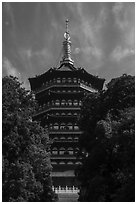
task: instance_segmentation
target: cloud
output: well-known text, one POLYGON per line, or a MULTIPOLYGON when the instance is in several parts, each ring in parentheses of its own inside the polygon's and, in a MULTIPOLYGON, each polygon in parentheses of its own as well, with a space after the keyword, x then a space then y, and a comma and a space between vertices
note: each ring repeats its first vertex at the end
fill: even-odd
POLYGON ((47 59, 50 58, 51 58, 51 54, 49 50, 50 49, 43 48, 43 49, 35 51, 31 54, 34 56, 43 57, 47 59))
POLYGON ((9 2, 6 2, 3 4, 7 14, 10 18, 12 25, 15 26, 15 21, 12 8, 9 2))
POLYGON ((5 23, 6 26, 10 28, 9 32, 11 33, 12 39, 16 45, 16 24, 14 15, 13 10, 11 5, 12 4, 8 2, 4 2, 3 5, 4 9, 3 7, 3 14, 5 10, 6 13, 8 18, 7 19, 5 23))
POLYGON ((42 58, 43 57, 47 59, 47 58, 51 58, 51 54, 49 50, 50 49, 45 48, 38 50, 33 50, 30 48, 23 48, 19 50, 20 54, 20 57, 21 55, 24 60, 28 59, 26 60, 33 58, 33 57, 37 57, 42 58))
POLYGON ((112 9, 113 14, 114 12, 115 22, 116 26, 120 29, 121 33, 121 40, 124 45, 128 46, 133 49, 134 49, 135 41, 135 12, 134 3, 132 2, 119 2, 115 3, 112 9))
POLYGON ((127 57, 130 56, 134 55, 135 53, 133 49, 127 49, 129 48, 122 49, 122 47, 121 46, 117 46, 113 51, 111 54, 111 58, 112 60, 116 60, 118 63, 121 59, 122 60, 127 57))
MULTIPOLYGON (((89 73, 93 74, 97 72, 103 77, 109 77, 115 74, 116 70, 124 70, 132 64, 132 68, 134 65, 134 46, 135 42, 134 21, 134 3, 120 3, 82 2, 56 2, 28 3, 4 3, 5 4, 3 16, 6 15, 3 19, 4 25, 7 19, 10 25, 9 26, 3 26, 3 55, 11 62, 13 73, 16 74, 17 69, 22 75, 22 77, 27 78, 46 71, 53 66, 57 67, 61 58, 61 51, 63 38, 63 34, 65 31, 65 19, 69 18, 70 21, 69 26, 72 44, 72 57, 74 60, 74 65, 78 67, 80 66, 85 68, 89 73), (120 66, 120 68, 116 68, 116 66, 120 66)), ((5 72, 11 72, 11 68, 10 70, 5 72)))
POLYGON ((52 53, 51 53, 50 49, 44 47, 44 48, 33 50, 31 48, 27 48, 23 47, 24 48, 19 48, 18 51, 20 58, 20 60, 23 65, 24 72, 31 72, 29 73, 37 74, 39 70, 44 68, 46 64, 48 67, 48 63, 50 64, 53 59, 52 57, 52 53))
POLYGON ((3 61, 2 62, 3 67, 3 71, 5 74, 6 75, 10 76, 8 75, 10 75, 18 77, 20 77, 20 73, 18 72, 17 68, 15 68, 9 60, 8 58, 4 57, 3 61))
POLYGON ((89 56, 91 60, 91 56, 97 57, 95 58, 99 60, 102 58, 102 53, 101 49, 98 48, 94 46, 95 47, 91 46, 86 46, 86 47, 81 49, 81 50, 85 56, 86 54, 87 58, 89 56))
POLYGON ((10 76, 10 75, 18 78, 19 80, 22 84, 22 86, 26 88, 27 89, 29 89, 29 86, 28 81, 25 74, 24 73, 20 73, 18 70, 7 57, 4 57, 2 61, 2 66, 3 76, 10 76))
POLYGON ((99 8, 96 14, 97 15, 92 15, 92 11, 90 11, 91 5, 91 3, 88 4, 80 2, 75 4, 70 4, 69 8, 70 8, 77 18, 77 27, 75 24, 71 29, 72 39, 74 39, 76 44, 76 40, 77 42, 77 46, 72 54, 79 56, 82 60, 80 61, 85 61, 85 64, 87 64, 95 68, 100 67, 103 62, 102 60, 104 57, 103 42, 102 44, 103 40, 101 33, 103 27, 107 21, 108 15, 108 11, 106 7, 104 6, 99 8))
POLYGON ((134 5, 133 3, 121 2, 116 2, 112 8, 112 12, 114 16, 115 29, 119 30, 119 42, 117 41, 114 48, 113 48, 111 53, 109 55, 108 60, 110 60, 110 62, 115 63, 115 66, 120 66, 120 69, 128 73, 134 73, 134 67, 135 43, 135 34, 134 15, 134 5))

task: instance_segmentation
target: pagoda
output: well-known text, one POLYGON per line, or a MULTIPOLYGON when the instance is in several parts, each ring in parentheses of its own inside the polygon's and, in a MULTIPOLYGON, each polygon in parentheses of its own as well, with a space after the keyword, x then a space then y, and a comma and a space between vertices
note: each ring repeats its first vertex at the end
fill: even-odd
POLYGON ((77 185, 75 179, 74 172, 76 167, 80 164, 80 160, 77 156, 77 152, 79 151, 78 142, 79 137, 82 133, 77 124, 78 119, 82 105, 82 101, 85 95, 93 92, 97 92, 102 89, 105 80, 97 77, 90 74, 83 68, 77 68, 74 66, 74 62, 71 57, 71 43, 70 36, 68 28, 68 20, 66 20, 66 30, 64 35, 63 48, 63 56, 60 62, 60 66, 56 68, 51 68, 46 72, 38 76, 29 79, 31 90, 35 93, 35 97, 39 105, 39 109, 33 117, 34 120, 40 121, 42 126, 48 130, 49 136, 52 141, 51 150, 51 161, 53 168, 52 174, 53 184, 56 187, 60 186, 62 187, 66 186, 71 187, 77 185))

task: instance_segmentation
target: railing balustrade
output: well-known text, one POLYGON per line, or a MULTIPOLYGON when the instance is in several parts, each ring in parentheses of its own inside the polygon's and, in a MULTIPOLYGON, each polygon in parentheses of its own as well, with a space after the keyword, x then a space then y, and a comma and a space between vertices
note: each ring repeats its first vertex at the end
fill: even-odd
POLYGON ((52 132, 56 131, 57 132, 78 132, 81 130, 79 128, 75 128, 74 125, 72 128, 66 127, 62 128, 64 127, 60 128, 62 127, 59 128, 59 126, 57 130, 57 128, 49 128, 49 131, 52 132))
POLYGON ((58 186, 56 187, 52 186, 52 190, 56 193, 58 194, 59 193, 78 193, 79 191, 78 187, 73 186, 71 187, 66 186, 64 187, 58 186))
POLYGON ((78 106, 74 105, 76 106, 72 105, 57 105, 53 104, 55 105, 43 105, 43 106, 38 108, 38 110, 34 115, 34 116, 42 113, 43 112, 44 112, 52 108, 55 109, 53 108, 59 109, 57 108, 62 109, 67 109, 65 108, 70 109, 80 109, 81 107, 81 105, 76 105, 78 106))
POLYGON ((78 87, 79 85, 79 83, 77 82, 70 82, 72 83, 68 82, 70 83, 66 82, 62 82, 60 83, 54 82, 51 83, 40 86, 42 87, 38 89, 36 89, 36 93, 38 93, 52 87, 56 86, 57 87, 61 87, 59 86, 63 87, 67 86, 78 87))
POLYGON ((66 135, 70 134, 71 136, 72 133, 76 135, 77 133, 78 135, 84 133, 80 130, 49 130, 49 134, 65 134, 63 135, 68 134, 66 135))
POLYGON ((69 87, 67 86, 72 87, 78 87, 85 88, 90 91, 93 92, 94 92, 94 89, 90 86, 92 85, 85 82, 80 81, 70 82, 65 82, 67 81, 62 82, 58 82, 58 83, 54 81, 52 82, 51 82, 47 84, 42 85, 41 88, 35 90, 36 93, 38 93, 45 90, 55 86, 58 87, 69 87))

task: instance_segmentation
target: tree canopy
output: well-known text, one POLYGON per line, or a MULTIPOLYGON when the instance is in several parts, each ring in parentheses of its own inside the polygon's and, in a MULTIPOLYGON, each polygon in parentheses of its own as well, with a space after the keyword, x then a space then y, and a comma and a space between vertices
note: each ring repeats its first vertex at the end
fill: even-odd
POLYGON ((107 89, 98 93, 93 93, 85 98, 79 122, 79 125, 83 133, 79 141, 80 149, 81 150, 82 164, 76 172, 76 175, 81 184, 80 189, 79 201, 104 202, 133 202, 135 199, 135 112, 134 108, 135 104, 135 78, 131 76, 127 75, 123 75, 123 76, 113 79, 107 84, 107 89))
POLYGON ((21 85, 17 78, 12 76, 8 77, 4 77, 2 80, 2 135, 2 148, 3 166, 2 172, 3 174, 2 179, 3 179, 2 186, 3 202, 14 201, 21 201, 30 202, 37 201, 35 202, 44 201, 54 201, 54 194, 51 187, 52 183, 51 182, 50 174, 52 167, 51 168, 49 148, 50 146, 49 138, 47 132, 40 126, 38 122, 32 120, 32 116, 34 112, 36 107, 36 103, 34 99, 33 94, 29 91, 25 90, 21 85))

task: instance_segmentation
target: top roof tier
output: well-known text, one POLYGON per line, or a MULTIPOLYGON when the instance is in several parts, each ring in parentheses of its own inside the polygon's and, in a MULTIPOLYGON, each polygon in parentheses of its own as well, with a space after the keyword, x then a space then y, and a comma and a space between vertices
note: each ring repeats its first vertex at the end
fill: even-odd
POLYGON ((71 43, 69 31, 68 26, 68 20, 66 20, 66 30, 64 34, 63 49, 63 56, 61 61, 60 62, 60 66, 56 68, 50 68, 49 70, 42 74, 31 78, 29 78, 30 86, 31 84, 31 89, 34 91, 40 87, 47 81, 51 80, 55 78, 69 77, 72 78, 78 78, 88 82, 91 83, 96 90, 100 90, 104 87, 103 86, 105 79, 102 79, 98 77, 88 73, 84 68, 77 68, 74 66, 74 62, 71 58, 71 43))

